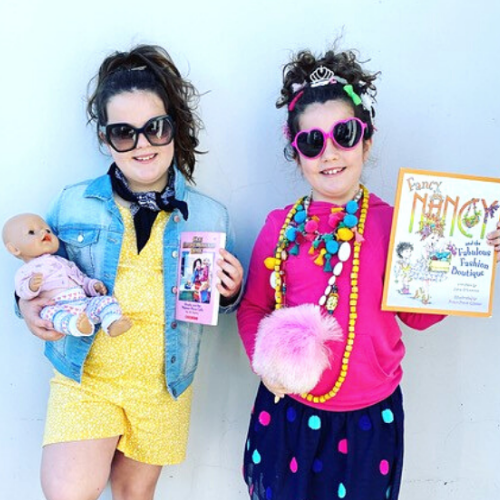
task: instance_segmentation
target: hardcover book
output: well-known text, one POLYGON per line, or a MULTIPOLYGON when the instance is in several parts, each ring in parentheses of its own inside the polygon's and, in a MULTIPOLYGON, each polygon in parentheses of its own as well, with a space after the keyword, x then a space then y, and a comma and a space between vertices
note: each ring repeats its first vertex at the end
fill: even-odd
POLYGON ((386 310, 474 316, 492 316, 493 289, 496 266, 494 248, 486 244, 486 234, 496 229, 500 214, 500 179, 408 169, 400 169, 385 279, 382 309, 386 310))
POLYGON ((176 320, 198 323, 208 325, 216 325, 218 320, 218 314, 220 298, 220 294, 216 286, 219 280, 217 276, 218 267, 216 263, 219 258, 219 249, 225 248, 226 234, 219 232, 181 232, 178 271, 176 309, 176 320))

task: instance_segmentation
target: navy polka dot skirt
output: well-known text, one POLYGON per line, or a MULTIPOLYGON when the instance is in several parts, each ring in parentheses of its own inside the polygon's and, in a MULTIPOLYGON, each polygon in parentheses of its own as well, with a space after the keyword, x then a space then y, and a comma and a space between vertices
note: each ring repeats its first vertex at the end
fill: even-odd
POLYGON ((244 454, 244 474, 251 500, 397 500, 401 482, 403 455, 403 432, 404 416, 400 388, 383 401, 365 409, 346 412, 333 412, 315 409, 286 396, 275 405, 273 395, 261 383, 251 418, 244 454))

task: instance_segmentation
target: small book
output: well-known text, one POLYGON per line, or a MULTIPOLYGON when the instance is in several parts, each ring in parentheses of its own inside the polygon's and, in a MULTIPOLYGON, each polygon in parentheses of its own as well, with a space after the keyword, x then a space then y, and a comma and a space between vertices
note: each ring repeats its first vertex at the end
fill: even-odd
POLYGON ((219 250, 225 247, 226 239, 226 234, 221 232, 181 232, 177 283, 176 316, 177 320, 208 325, 216 325, 218 321, 218 314, 220 298, 220 294, 216 286, 219 281, 217 274, 219 268, 216 263, 220 257, 219 250))
POLYGON ((382 309, 386 310, 466 316, 491 316, 492 311, 496 258, 493 247, 487 245, 486 235, 495 229, 500 216, 500 179, 411 169, 400 169, 385 279, 382 309))

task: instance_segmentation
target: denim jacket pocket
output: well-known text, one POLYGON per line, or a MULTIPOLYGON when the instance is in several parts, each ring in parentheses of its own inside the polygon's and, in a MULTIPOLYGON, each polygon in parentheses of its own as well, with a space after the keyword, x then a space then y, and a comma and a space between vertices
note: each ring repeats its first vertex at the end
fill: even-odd
POLYGON ((58 237, 64 245, 69 260, 77 262, 81 270, 89 276, 93 276, 95 272, 96 252, 97 244, 99 240, 101 229, 97 226, 84 226, 80 227, 70 226, 60 226, 58 237))

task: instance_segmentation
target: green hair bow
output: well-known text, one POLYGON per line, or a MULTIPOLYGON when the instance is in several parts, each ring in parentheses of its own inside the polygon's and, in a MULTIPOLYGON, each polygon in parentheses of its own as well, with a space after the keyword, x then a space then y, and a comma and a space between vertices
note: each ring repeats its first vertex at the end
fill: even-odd
POLYGON ((362 100, 354 90, 352 84, 348 84, 343 86, 344 91, 347 93, 352 100, 355 106, 356 106, 362 103, 362 100))

